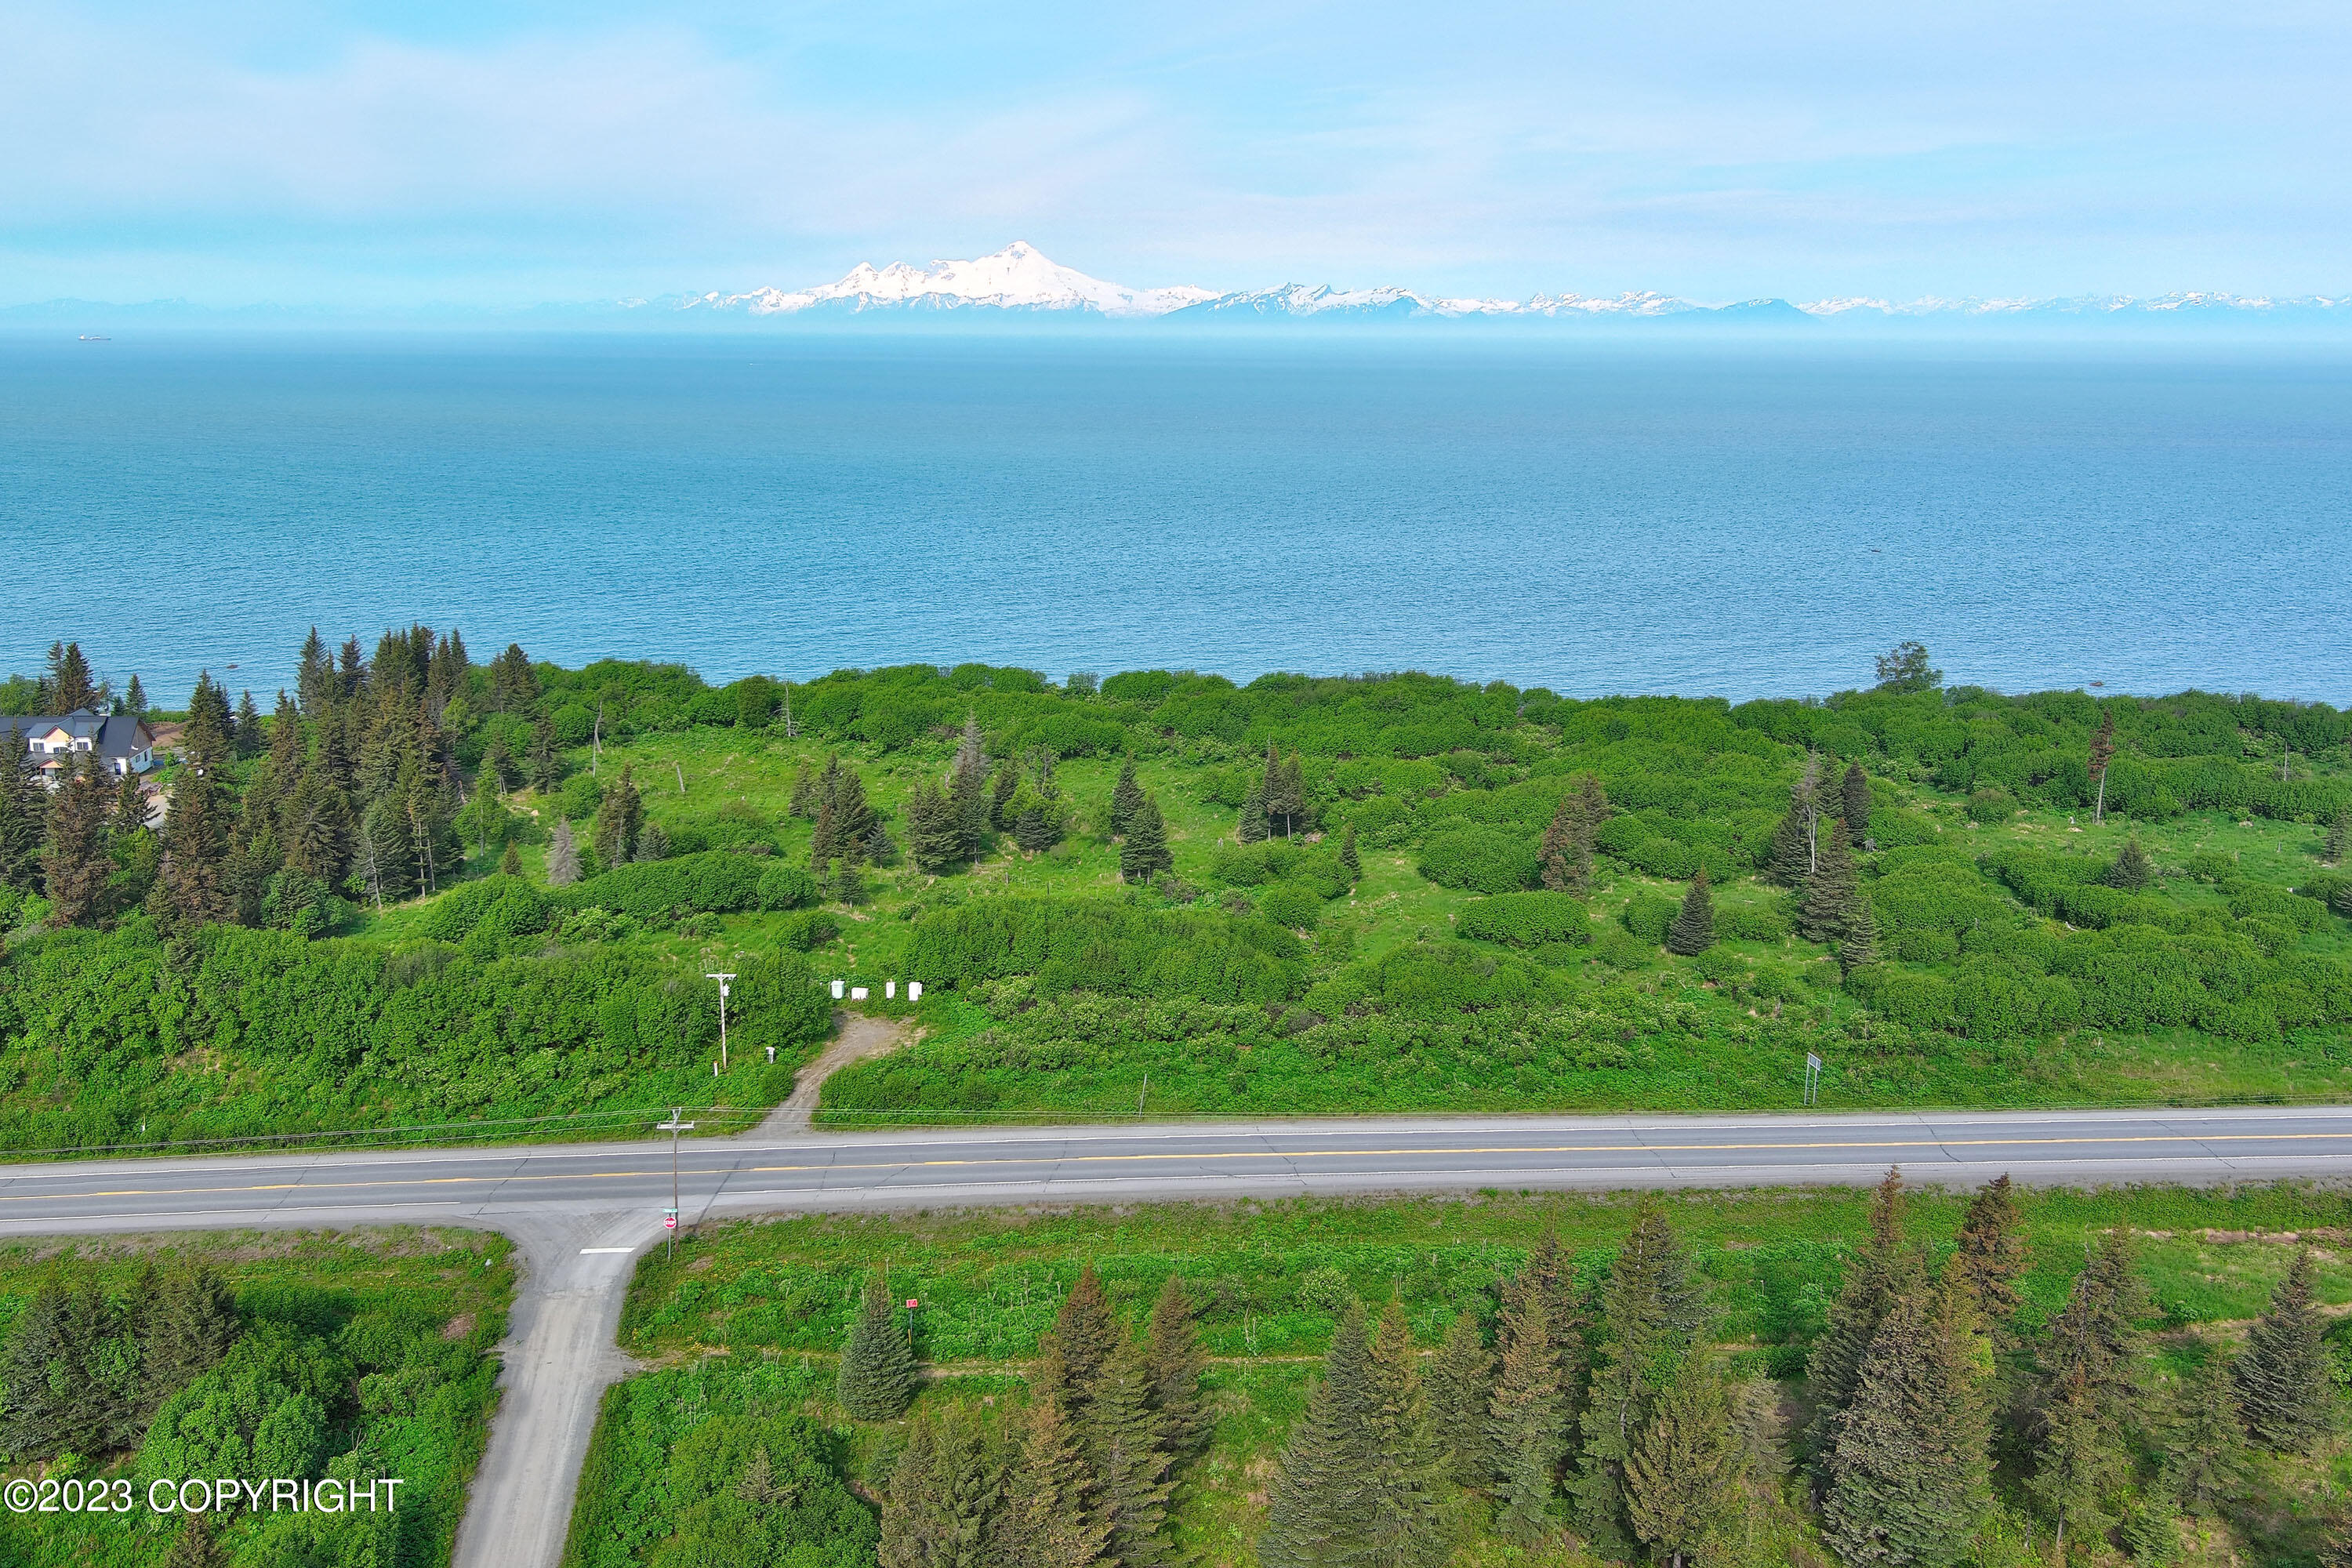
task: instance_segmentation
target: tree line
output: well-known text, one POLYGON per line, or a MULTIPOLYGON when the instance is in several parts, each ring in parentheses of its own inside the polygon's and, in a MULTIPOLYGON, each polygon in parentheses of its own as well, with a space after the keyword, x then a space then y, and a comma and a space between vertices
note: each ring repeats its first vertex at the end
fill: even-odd
MULTIPOLYGON (((1092 1266, 1087 1266, 1063 1303, 1028 1374, 1029 1402, 1014 1433, 999 1432, 967 1407, 919 1414, 888 1471, 882 1510, 879 1560, 885 1568, 1154 1568, 1181 1561, 1170 1533, 1170 1502, 1183 1470, 1206 1447, 1213 1424, 1201 1387, 1206 1360, 1181 1280, 1167 1280, 1140 1333, 1121 1322, 1092 1266)), ((838 1394, 845 1409, 863 1421, 892 1420, 903 1414, 917 1387, 918 1369, 884 1280, 870 1279, 841 1357, 838 1394)))
MULTIPOLYGON (((1498 1290, 1490 1327, 1479 1311, 1458 1314, 1433 1356, 1420 1357, 1394 1302, 1373 1322, 1359 1304, 1344 1311, 1306 1413, 1285 1448, 1258 1555, 1267 1568, 1344 1562, 1435 1565, 1452 1553, 1463 1500, 1484 1504, 1497 1533, 1530 1544, 1571 1531, 1605 1557, 1641 1554, 1669 1568, 1740 1560, 1754 1515, 1783 1506, 1786 1479, 1844 1568, 1937 1568, 1962 1561, 1997 1501, 2047 1526, 2057 1555, 2112 1538, 2141 1563, 2166 1563, 2180 1552, 2179 1519, 2244 1502, 2249 1449, 2308 1453, 2338 1420, 2309 1247, 2302 1247, 2240 1350, 2199 1343, 2196 1369, 2168 1398, 2151 1393, 2143 1322, 2150 1310, 2127 1231, 2103 1236, 2058 1315, 2038 1332, 2022 1325, 2017 1281, 2027 1262, 2007 1177, 1979 1192, 1940 1267, 1906 1231, 1900 1173, 1891 1173, 1874 1197, 1869 1237, 1852 1260, 1805 1368, 1803 1423, 1790 1429, 1774 1384, 1730 1378, 1709 1337, 1706 1296, 1661 1205, 1646 1203, 1601 1279, 1582 1282, 1549 1237, 1498 1290)), ((2352 1544, 2338 1531, 2329 1562, 2352 1561, 2352 1544)))

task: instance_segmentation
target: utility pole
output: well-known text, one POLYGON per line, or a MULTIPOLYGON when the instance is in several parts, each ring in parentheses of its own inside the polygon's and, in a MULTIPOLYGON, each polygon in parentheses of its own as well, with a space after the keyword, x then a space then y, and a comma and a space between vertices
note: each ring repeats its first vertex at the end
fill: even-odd
POLYGON ((673 1132, 673 1203, 666 1215, 665 1222, 667 1237, 668 1257, 674 1260, 676 1234, 680 1215, 678 1165, 678 1138, 683 1131, 693 1130, 695 1124, 682 1121, 682 1108, 674 1108, 671 1119, 656 1129, 669 1131, 673 1132))
POLYGON ((732 972, 723 973, 706 973, 706 977, 719 982, 719 1011, 722 1051, 721 1065, 723 1070, 728 1062, 727 1031, 726 1026, 726 1004, 730 992, 730 983, 737 975, 732 972))

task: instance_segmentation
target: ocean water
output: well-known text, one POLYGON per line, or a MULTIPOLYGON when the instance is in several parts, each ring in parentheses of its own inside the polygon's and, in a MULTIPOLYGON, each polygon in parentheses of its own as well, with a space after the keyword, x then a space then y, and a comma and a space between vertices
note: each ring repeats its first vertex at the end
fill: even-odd
POLYGON ((2352 702, 2352 360, 2340 350, 1694 347, 977 338, 214 335, 0 339, 0 671, 32 671, 53 638, 78 637, 99 668, 176 702, 203 667, 268 701, 308 626, 363 637, 415 619, 461 627, 478 658, 512 641, 568 665, 607 655, 685 660, 716 681, 755 671, 803 679, 843 666, 980 660, 1045 669, 1425 669, 1573 693, 1819 694, 1869 682, 1872 654, 1906 637, 1926 641, 1948 679, 2013 690, 2103 682, 2108 690, 2223 689, 2352 702))

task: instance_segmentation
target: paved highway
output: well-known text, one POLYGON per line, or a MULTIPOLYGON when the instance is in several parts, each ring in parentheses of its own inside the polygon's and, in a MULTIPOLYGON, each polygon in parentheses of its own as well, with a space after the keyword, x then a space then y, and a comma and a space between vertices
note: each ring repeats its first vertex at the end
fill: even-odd
MULTIPOLYGON (((677 1150, 677 1185, 685 1223, 741 1213, 1475 1189, 1605 1189, 1870 1184, 1898 1163, 1912 1182, 1972 1186, 2004 1172, 2032 1184, 2352 1177, 2352 1107, 2208 1110, 1603 1118, 1495 1118, 922 1131, 687 1142, 677 1150)), ((0 1166, 0 1233, 112 1233, 186 1228, 438 1224, 495 1228, 514 1237, 526 1257, 525 1275, 505 1351, 504 1396, 457 1546, 459 1568, 554 1564, 602 1390, 629 1369, 613 1338, 634 1257, 656 1240, 672 1192, 672 1145, 655 1141, 592 1145, 269 1155, 0 1166)))

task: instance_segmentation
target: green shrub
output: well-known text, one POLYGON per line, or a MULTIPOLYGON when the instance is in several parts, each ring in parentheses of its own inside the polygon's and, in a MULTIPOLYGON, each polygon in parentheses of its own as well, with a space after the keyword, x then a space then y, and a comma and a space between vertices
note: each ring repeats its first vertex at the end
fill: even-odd
POLYGON ((565 780, 557 792, 556 805, 564 820, 577 821, 593 816, 602 802, 603 787, 599 779, 589 774, 581 773, 565 780))
POLYGON ((771 858, 722 851, 707 852, 617 867, 550 895, 550 905, 564 911, 601 908, 646 921, 658 921, 682 914, 792 910, 814 900, 815 886, 807 872, 771 858))
POLYGON ((1534 844, 1491 827, 1467 825, 1435 834, 1423 846, 1418 868, 1424 877, 1439 885, 1498 895, 1527 888, 1536 879, 1537 859, 1534 844))
POLYGON ((1045 991, 1089 990, 1263 1003, 1295 997, 1304 982, 1304 949, 1289 931, 1261 919, 1238 919, 1202 910, 1153 910, 1106 899, 1013 898, 995 899, 929 914, 918 921, 908 949, 907 971, 928 984, 963 987, 1008 975, 1031 974, 1045 991))
POLYGON ((1456 930, 1463 938, 1526 948, 1555 943, 1590 945, 1594 939, 1590 914, 1582 901, 1565 892, 1534 891, 1503 894, 1474 900, 1463 912, 1456 930))
POLYGON ((1624 929, 1652 947, 1663 944, 1667 931, 1679 911, 1679 903, 1645 891, 1637 893, 1627 904, 1619 917, 1624 929))
POLYGON ((1783 912, 1769 904, 1748 904, 1733 906, 1718 906, 1714 916, 1717 936, 1726 939, 1771 942, 1782 941, 1790 934, 1790 922, 1783 912))
POLYGON ((1975 789, 1969 796, 1965 804, 1965 812, 1970 819, 1982 825, 1992 825, 2007 821, 2014 813, 2017 807, 2015 798, 2005 790, 1995 787, 1975 789))
POLYGON ((839 924, 831 913, 822 910, 806 910, 789 916, 780 925, 780 936, 785 944, 798 951, 808 952, 829 943, 839 935, 839 924))
POLYGON ((1257 899, 1257 910, 1266 919, 1280 926, 1295 929, 1309 929, 1317 923, 1325 900, 1321 891, 1299 882, 1286 881, 1266 889, 1257 899))

